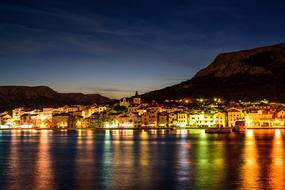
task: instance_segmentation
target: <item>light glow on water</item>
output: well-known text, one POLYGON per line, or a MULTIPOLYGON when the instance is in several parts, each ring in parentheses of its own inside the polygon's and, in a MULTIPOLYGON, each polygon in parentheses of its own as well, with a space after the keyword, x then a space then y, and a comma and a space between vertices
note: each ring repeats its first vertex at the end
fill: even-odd
POLYGON ((178 187, 185 189, 191 188, 196 189, 244 189, 250 188, 255 189, 276 189, 285 185, 285 161, 284 136, 285 130, 280 129, 272 130, 249 130, 245 133, 219 134, 207 134, 202 130, 182 130, 175 131, 165 130, 79 130, 75 131, 29 130, 21 130, 1 131, 0 136, 1 150, 0 175, 0 183, 9 189, 19 189, 24 186, 30 189, 75 189, 117 189, 164 189, 178 187))
POLYGON ((285 177, 285 166, 284 159, 285 161, 284 150, 284 144, 280 129, 276 129, 275 132, 273 140, 272 145, 271 159, 272 161, 270 165, 269 176, 271 180, 270 183, 270 188, 273 189, 278 189, 281 187, 285 187, 280 185, 284 185, 285 177))

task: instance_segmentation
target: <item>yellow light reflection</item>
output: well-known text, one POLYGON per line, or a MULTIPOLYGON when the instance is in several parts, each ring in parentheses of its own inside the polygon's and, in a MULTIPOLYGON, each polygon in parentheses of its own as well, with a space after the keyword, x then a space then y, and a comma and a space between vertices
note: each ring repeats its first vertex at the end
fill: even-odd
POLYGON ((75 156, 76 172, 77 178, 74 180, 78 181, 77 184, 79 184, 78 189, 90 189, 94 188, 94 177, 93 168, 95 168, 96 158, 93 153, 94 153, 94 141, 92 133, 92 130, 78 130, 78 134, 76 144, 76 152, 75 156), (82 179, 85 179, 83 184, 82 179))
POLYGON ((189 149, 191 148, 191 144, 190 142, 186 143, 186 141, 184 138, 183 133, 182 136, 179 146, 178 155, 177 153, 178 159, 177 157, 178 162, 177 167, 177 177, 178 181, 186 181, 189 177, 191 173, 190 174, 191 170, 190 168, 191 163, 191 159, 189 157, 189 149))
POLYGON ((216 141, 214 150, 210 148, 212 143, 207 137, 210 135, 202 133, 200 134, 198 143, 195 146, 195 153, 197 156, 195 160, 193 160, 193 167, 194 169, 193 174, 197 180, 199 184, 207 184, 210 182, 212 185, 212 189, 220 189, 220 185, 222 185, 225 178, 225 166, 226 168, 225 161, 225 147, 223 143, 221 142, 217 142, 216 141), (214 173, 219 173, 219 175, 215 176, 209 174, 213 172, 214 173), (218 151, 214 151, 216 150, 220 150, 218 151))
POLYGON ((150 159, 149 150, 149 145, 150 145, 148 140, 147 140, 149 137, 148 133, 144 130, 142 130, 140 138, 141 138, 140 143, 140 154, 139 165, 141 169, 139 170, 141 171, 143 176, 148 176, 149 174, 149 169, 150 171, 149 164, 150 159))
POLYGON ((88 130, 87 132, 87 136, 93 137, 93 131, 92 130, 88 130))
MULTIPOLYGON (((108 165, 112 166, 114 165, 113 158, 114 151, 112 151, 111 136, 110 131, 108 130, 107 129, 104 137, 103 152, 102 162, 106 163, 104 164, 110 164, 108 165), (106 132, 108 131, 108 133, 106 132)), ((113 171, 113 167, 103 167, 102 170, 102 175, 105 176, 112 176, 113 171)), ((106 189, 111 189, 113 180, 111 180, 109 184, 108 182, 106 185, 107 186, 106 189)))
POLYGON ((12 130, 11 139, 10 151, 9 156, 9 173, 11 176, 11 180, 9 180, 9 185, 8 183, 7 189, 21 189, 20 184, 21 183, 17 183, 17 180, 20 178, 20 163, 18 145, 17 138, 19 131, 17 130, 12 130), (15 180, 16 182, 14 182, 15 180))
POLYGON ((83 132, 80 128, 78 131, 77 129, 77 144, 82 144, 83 142, 83 132))
POLYGON ((145 140, 149 138, 148 135, 148 134, 144 129, 141 133, 140 138, 143 140, 145 140))
POLYGON ((51 164, 51 158, 49 150, 50 146, 49 142, 48 131, 46 130, 42 130, 41 132, 40 130, 39 141, 38 150, 36 164, 36 171, 37 173, 35 183, 35 189, 55 189, 54 176, 51 164))
POLYGON ((257 146, 254 134, 254 132, 252 129, 248 129, 246 132, 243 156, 244 162, 244 163, 241 169, 241 175, 240 177, 242 181, 242 189, 251 188, 253 188, 260 189, 258 181, 259 177, 259 172, 260 170, 258 160, 258 155, 257 146))
POLYGON ((247 139, 251 139, 254 138, 254 134, 253 129, 250 129, 246 130, 246 137, 247 139))
POLYGON ((285 165, 284 158, 285 160, 284 151, 284 145, 283 140, 280 129, 276 129, 275 132, 274 138, 272 144, 271 161, 272 159, 270 166, 270 175, 269 173, 270 179, 270 185, 271 189, 280 189, 281 187, 285 187, 285 170, 284 163, 285 165))

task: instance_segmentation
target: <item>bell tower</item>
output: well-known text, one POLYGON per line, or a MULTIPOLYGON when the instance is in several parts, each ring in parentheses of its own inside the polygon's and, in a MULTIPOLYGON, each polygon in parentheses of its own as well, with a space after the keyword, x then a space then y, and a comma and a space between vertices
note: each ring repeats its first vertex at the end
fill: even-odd
POLYGON ((137 90, 133 99, 133 103, 138 105, 141 104, 141 99, 138 94, 138 92, 137 90))

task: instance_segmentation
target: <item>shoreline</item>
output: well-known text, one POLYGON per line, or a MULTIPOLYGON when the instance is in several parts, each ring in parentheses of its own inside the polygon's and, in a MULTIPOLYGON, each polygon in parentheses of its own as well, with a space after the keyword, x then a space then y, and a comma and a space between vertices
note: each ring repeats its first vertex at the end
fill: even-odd
MULTIPOLYGON (((210 129, 208 128, 64 128, 60 129, 50 128, 2 128, 0 131, 19 130, 19 131, 30 130, 35 130, 39 131, 44 130, 63 131, 69 131, 86 130, 102 130, 100 131, 109 130, 146 130, 201 130, 210 129)), ((277 127, 275 128, 248 128, 246 129, 253 130, 266 130, 285 129, 285 127, 277 127)))

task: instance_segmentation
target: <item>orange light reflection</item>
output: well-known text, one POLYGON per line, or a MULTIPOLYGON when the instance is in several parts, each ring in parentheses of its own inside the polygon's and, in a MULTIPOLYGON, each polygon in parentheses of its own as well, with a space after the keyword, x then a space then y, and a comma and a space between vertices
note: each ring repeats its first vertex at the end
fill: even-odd
POLYGON ((259 177, 259 172, 260 170, 258 160, 258 154, 256 142, 254 134, 254 132, 252 129, 248 129, 246 132, 243 156, 244 161, 243 165, 241 169, 241 175, 240 177, 242 181, 242 189, 252 188, 256 189, 260 189, 258 181, 259 177))
POLYGON ((285 185, 285 170, 284 163, 285 165, 284 158, 285 160, 284 153, 284 145, 283 140, 280 129, 276 129, 275 132, 274 138, 272 144, 271 160, 272 160, 270 167, 270 175, 269 173, 270 179, 270 185, 271 189, 280 189, 282 186, 284 189, 285 185))

